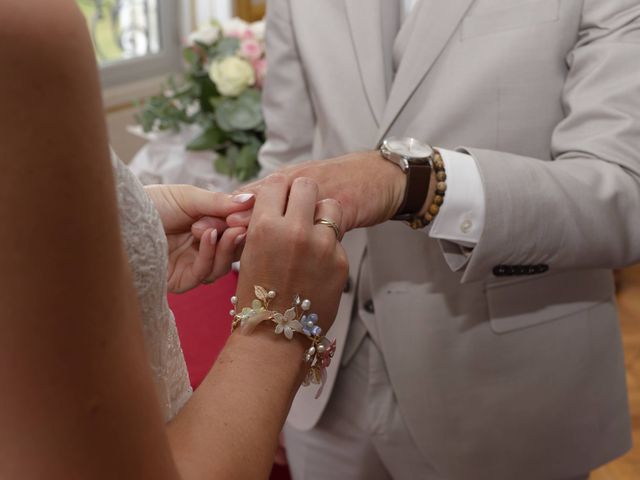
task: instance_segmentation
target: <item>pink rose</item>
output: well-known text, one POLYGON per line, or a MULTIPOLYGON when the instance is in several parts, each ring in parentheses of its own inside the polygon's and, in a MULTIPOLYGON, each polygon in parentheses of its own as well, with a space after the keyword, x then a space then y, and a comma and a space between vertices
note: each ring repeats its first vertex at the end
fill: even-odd
POLYGON ((259 58, 252 63, 256 76, 256 85, 258 88, 262 88, 263 84, 267 71, 267 62, 265 58, 259 58))
POLYGON ((263 54, 263 47, 259 42, 252 38, 248 38, 241 41, 240 46, 239 54, 243 57, 252 62, 253 62, 261 58, 263 54))

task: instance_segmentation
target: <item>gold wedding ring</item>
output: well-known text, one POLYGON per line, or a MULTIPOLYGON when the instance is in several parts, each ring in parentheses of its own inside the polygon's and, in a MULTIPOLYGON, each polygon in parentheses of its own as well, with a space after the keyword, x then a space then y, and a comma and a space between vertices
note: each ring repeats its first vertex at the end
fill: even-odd
POLYGON ((330 219, 322 218, 318 218, 315 222, 316 225, 321 224, 321 225, 325 225, 331 228, 334 232, 336 236, 336 240, 340 238, 340 230, 337 224, 331 220, 330 219))

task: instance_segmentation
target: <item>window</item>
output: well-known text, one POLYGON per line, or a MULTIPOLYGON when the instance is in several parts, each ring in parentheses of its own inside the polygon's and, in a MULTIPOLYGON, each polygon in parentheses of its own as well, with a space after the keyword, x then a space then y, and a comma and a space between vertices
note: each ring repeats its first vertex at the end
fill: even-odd
POLYGON ((180 67, 180 49, 178 13, 177 2, 173 0, 76 0, 86 18, 100 66, 103 85, 108 87, 167 73, 180 67))

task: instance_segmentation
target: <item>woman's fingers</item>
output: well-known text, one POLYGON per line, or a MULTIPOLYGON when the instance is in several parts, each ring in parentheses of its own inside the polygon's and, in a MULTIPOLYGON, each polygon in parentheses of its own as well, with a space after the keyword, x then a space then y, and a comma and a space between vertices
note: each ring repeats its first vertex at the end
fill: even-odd
POLYGON ((206 216, 191 225, 191 232, 196 239, 200 240, 205 232, 210 229, 216 229, 220 233, 224 231, 227 227, 227 224, 224 219, 213 217, 206 216))
POLYGON ((218 241, 218 231, 215 229, 207 229, 201 237, 198 251, 192 266, 192 273, 193 277, 203 283, 209 283, 215 280, 215 277, 211 275, 214 268, 214 263, 216 255, 216 248, 218 241))
POLYGON ((249 225, 251 218, 253 214, 253 209, 234 213, 228 216, 226 219, 227 224, 231 227, 243 226, 246 227, 249 225))
POLYGON ((316 208, 316 204, 318 195, 318 186, 316 182, 308 178, 300 177, 295 180, 291 186, 288 202, 286 210, 285 218, 293 222, 298 222, 303 225, 311 225, 313 221, 316 208))
POLYGON ((273 174, 263 180, 261 186, 256 195, 256 201, 254 207, 252 216, 253 220, 261 218, 265 216, 276 217, 281 217, 284 213, 285 207, 287 202, 288 186, 287 179, 283 175, 273 174))
POLYGON ((337 201, 333 199, 324 199, 316 204, 315 209, 315 230, 324 235, 331 234, 338 240, 342 239, 343 231, 341 226, 342 222, 343 213, 341 204, 337 201))
POLYGON ((202 216, 219 217, 224 218, 234 212, 245 210, 252 207, 255 195, 246 193, 231 196, 220 192, 213 192, 195 187, 178 187, 175 197, 179 206, 184 209, 187 214, 194 218, 198 218, 202 216))
POLYGON ((236 260, 235 255, 236 249, 243 240, 247 230, 243 227, 234 227, 226 229, 218 241, 213 266, 213 278, 218 278, 225 274, 230 270, 232 263, 236 260))

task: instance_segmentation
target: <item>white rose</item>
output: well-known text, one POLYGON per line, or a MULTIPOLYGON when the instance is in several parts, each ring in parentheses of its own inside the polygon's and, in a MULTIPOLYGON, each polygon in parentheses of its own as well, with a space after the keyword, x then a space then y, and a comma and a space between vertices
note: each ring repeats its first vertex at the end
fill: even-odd
POLYGON ((225 36, 229 36, 241 38, 249 29, 249 24, 245 21, 238 17, 234 17, 224 23, 222 28, 225 36))
POLYGON ((251 23, 249 26, 249 29, 253 34, 256 39, 261 41, 264 40, 265 36, 265 28, 266 26, 265 21, 262 20, 251 23))
POLYGON ((208 25, 203 25, 197 30, 193 32, 189 35, 189 44, 192 45, 197 42, 209 46, 215 43, 219 39, 220 35, 220 28, 216 25, 210 24, 206 24, 208 25))
POLYGON ((254 70, 251 64, 244 59, 234 56, 230 56, 218 61, 213 62, 209 70, 209 75, 220 93, 225 96, 238 96, 248 87, 254 85, 256 80, 254 70))

